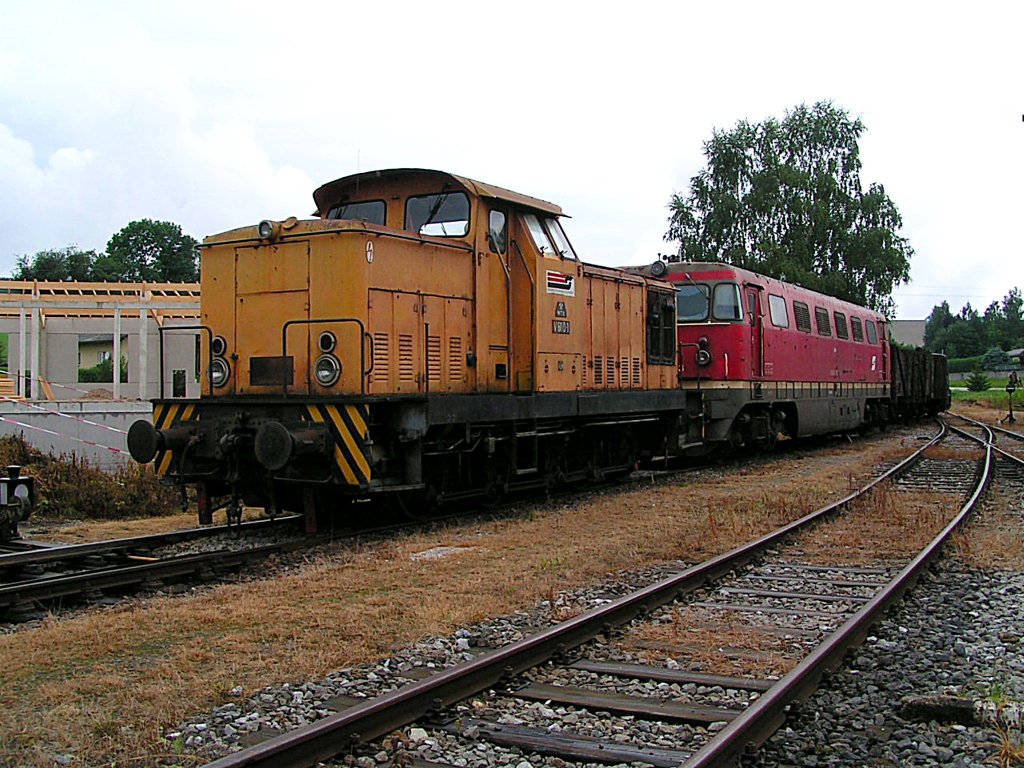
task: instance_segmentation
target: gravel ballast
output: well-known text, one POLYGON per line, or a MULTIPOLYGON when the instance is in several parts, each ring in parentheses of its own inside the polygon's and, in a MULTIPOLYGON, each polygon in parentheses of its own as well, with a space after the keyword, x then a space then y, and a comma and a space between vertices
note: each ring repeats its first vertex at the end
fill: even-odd
MULTIPOLYGON (((1024 612, 1024 574, 971 571, 946 561, 919 583, 908 600, 877 626, 875 632, 787 723, 745 766, 752 768, 782 768, 790 766, 947 766, 983 768, 998 750, 998 734, 992 725, 905 721, 899 714, 904 698, 943 693, 985 702, 1001 695, 1012 701, 1024 700, 1024 673, 1020 619, 1024 612)), ((315 683, 264 690, 220 707, 205 718, 187 723, 166 736, 189 751, 209 756, 251 741, 251 734, 295 727, 336 712, 335 696, 360 698, 378 695, 435 670, 472 658, 474 652, 514 641, 546 624, 553 608, 545 603, 532 612, 522 612, 415 645, 372 667, 344 670, 315 683)), ((482 695, 463 707, 459 715, 666 747, 692 748, 696 728, 684 725, 653 724, 627 717, 598 716, 571 707, 530 704, 526 716, 501 695, 482 695)), ((433 729, 410 728, 400 740, 385 740, 338 762, 366 767, 391 763, 399 753, 466 766, 512 765, 518 768, 569 765, 558 758, 529 755, 433 729)), ((609 599, 608 584, 560 597, 555 609, 596 605, 609 599)), ((734 692, 694 689, 697 696, 727 707, 734 692)), ((633 574, 629 581, 637 586, 661 576, 661 572, 633 574)))

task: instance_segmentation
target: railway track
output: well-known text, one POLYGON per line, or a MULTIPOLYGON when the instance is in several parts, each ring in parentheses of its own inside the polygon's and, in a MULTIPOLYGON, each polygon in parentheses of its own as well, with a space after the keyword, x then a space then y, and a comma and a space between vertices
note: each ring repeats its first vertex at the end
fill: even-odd
POLYGON ((223 549, 191 554, 159 554, 160 550, 180 543, 230 534, 246 534, 301 525, 301 515, 247 522, 239 526, 220 526, 174 531, 137 537, 70 545, 44 545, 26 540, 14 542, 10 550, 0 555, 0 619, 14 622, 34 617, 40 610, 52 607, 56 601, 71 601, 75 598, 94 600, 144 587, 158 588, 170 583, 198 577, 211 577, 304 544, 285 541, 256 547, 223 549))
MULTIPOLYGON (((636 761, 658 766, 732 765, 752 745, 759 745, 780 726, 789 707, 812 693, 825 671, 839 664, 847 650, 865 637, 871 624, 912 585, 943 544, 966 519, 985 486, 993 462, 988 448, 979 462, 958 457, 966 443, 947 449, 948 458, 923 461, 923 453, 945 437, 945 428, 921 449, 858 491, 764 537, 525 638, 371 699, 338 705, 339 713, 210 763, 210 768, 240 768, 244 766, 303 766, 344 753, 413 722, 439 743, 445 739, 468 739, 577 761, 607 763, 636 761), (873 567, 809 562, 791 538, 847 508, 888 480, 898 478, 894 493, 926 487, 933 492, 940 477, 950 477, 946 492, 957 497, 957 510, 938 535, 912 559, 873 567), (762 675, 730 674, 636 662, 639 654, 611 655, 606 649, 645 626, 681 620, 688 626, 722 627, 725 616, 744 616, 757 626, 758 635, 776 640, 771 652, 784 662, 782 671, 762 675), (612 734, 572 733, 544 722, 544 714, 556 706, 678 728, 671 739, 645 744, 642 738, 616 739, 612 734), (666 698, 665 692, 689 694, 666 698)), ((766 661, 765 650, 718 647, 719 652, 755 666, 766 661)), ((666 649, 649 640, 629 641, 664 658, 666 649)), ((409 765, 448 766, 442 759, 430 763, 414 760, 409 765)), ((669 652, 680 659, 686 655, 676 642, 669 652)))

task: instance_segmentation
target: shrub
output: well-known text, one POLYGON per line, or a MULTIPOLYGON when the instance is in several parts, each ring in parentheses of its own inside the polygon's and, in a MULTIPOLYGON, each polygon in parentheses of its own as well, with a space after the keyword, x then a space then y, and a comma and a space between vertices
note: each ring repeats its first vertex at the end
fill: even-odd
MULTIPOLYGON (((90 368, 80 368, 78 374, 78 379, 79 383, 113 383, 114 379, 113 366, 113 362, 110 358, 102 361, 95 366, 90 368)), ((128 378, 128 371, 126 358, 122 356, 121 361, 121 383, 127 382, 128 378)))
POLYGON ((977 369, 971 373, 966 382, 967 389, 972 392, 980 392, 987 391, 990 386, 990 381, 983 371, 977 369))
POLYGON ((175 489, 161 484, 152 469, 134 464, 126 465, 109 472, 93 467, 84 459, 68 454, 53 456, 33 448, 20 436, 0 436, 0 467, 15 463, 23 467, 23 473, 36 478, 36 514, 54 517, 82 519, 108 519, 173 514, 180 510, 179 497, 175 489))

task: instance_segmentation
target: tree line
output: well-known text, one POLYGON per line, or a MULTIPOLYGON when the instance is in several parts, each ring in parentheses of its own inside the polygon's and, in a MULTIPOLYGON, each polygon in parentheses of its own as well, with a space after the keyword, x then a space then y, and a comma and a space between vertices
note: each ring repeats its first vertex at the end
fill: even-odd
POLYGON ((199 277, 198 240, 182 232, 180 225, 171 222, 143 219, 131 222, 111 237, 103 251, 83 250, 74 245, 40 251, 31 256, 19 254, 11 277, 16 280, 107 282, 197 282, 199 277))
POLYGON ((1024 299, 1019 288, 1014 287, 1001 301, 993 301, 981 314, 968 303, 956 315, 952 314, 948 302, 934 306, 925 323, 925 348, 934 352, 942 352, 952 359, 979 356, 995 350, 1024 349, 1024 299))

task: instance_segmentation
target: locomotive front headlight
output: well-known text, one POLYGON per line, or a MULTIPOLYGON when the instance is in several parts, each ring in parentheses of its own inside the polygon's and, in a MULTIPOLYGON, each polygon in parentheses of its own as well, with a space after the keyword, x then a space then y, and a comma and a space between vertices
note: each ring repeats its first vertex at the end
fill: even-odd
POLYGON ((227 349, 226 340, 221 336, 217 336, 213 338, 211 346, 214 357, 224 357, 227 349))
POLYGON ((699 366, 706 367, 712 362, 712 356, 709 350, 702 348, 696 352, 696 361, 699 366))
POLYGON ((280 234, 281 228, 281 223, 269 220, 263 220, 258 224, 257 233, 260 239, 265 240, 273 240, 280 234))
POLYGON ((332 355, 326 354, 319 357, 315 364, 314 374, 317 381, 320 386, 327 387, 331 386, 337 382, 340 377, 341 371, 341 363, 332 355))
POLYGON ((328 353, 333 352, 337 344, 336 336, 331 331, 326 331, 319 334, 318 343, 319 350, 323 353, 328 353))
POLYGON ((228 380, 230 375, 230 367, 226 360, 218 357, 211 362, 210 375, 212 385, 216 388, 224 386, 228 380))

